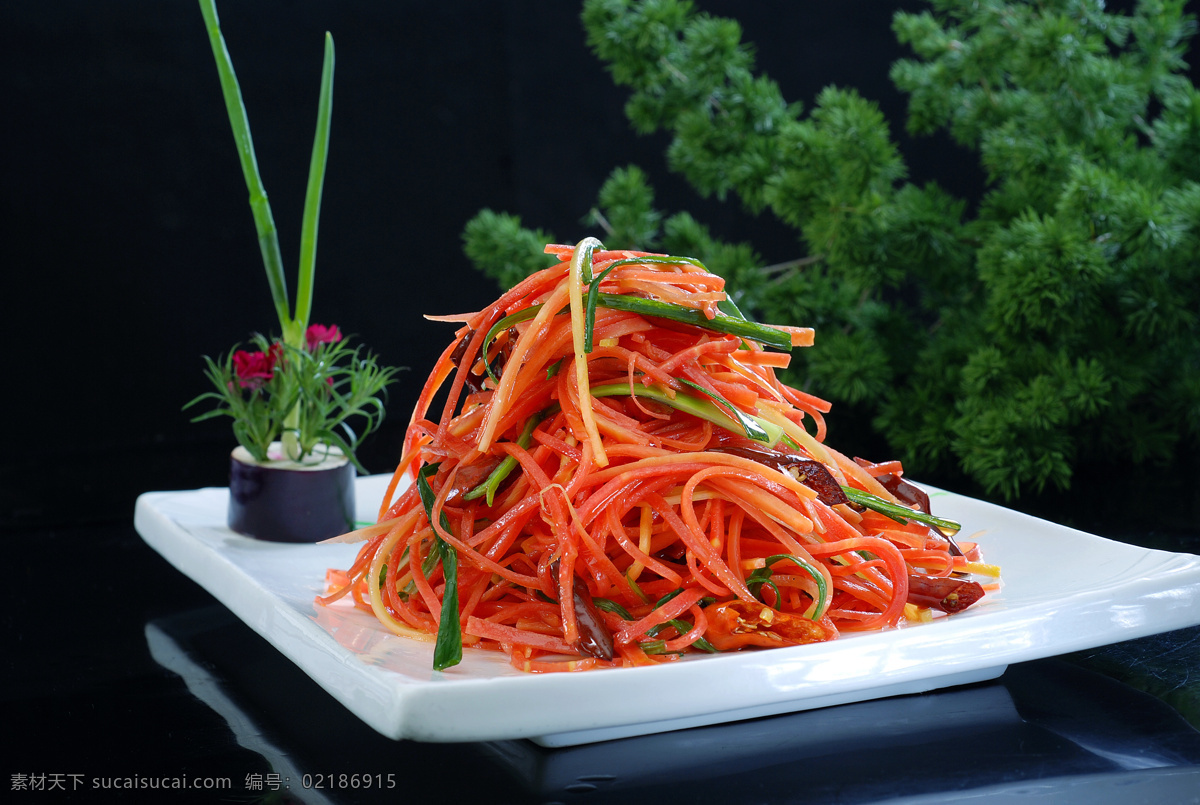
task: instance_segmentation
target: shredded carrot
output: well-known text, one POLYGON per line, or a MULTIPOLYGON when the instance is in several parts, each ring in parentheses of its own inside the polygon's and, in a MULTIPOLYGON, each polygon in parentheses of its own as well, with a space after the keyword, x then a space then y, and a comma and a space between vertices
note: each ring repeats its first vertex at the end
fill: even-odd
MULTIPOLYGON (((988 594, 998 588, 999 569, 982 561, 976 543, 960 543, 967 555, 951 555, 951 542, 922 524, 854 509, 797 467, 817 465, 836 488, 868 493, 896 505, 886 485, 904 472, 898 461, 858 464, 824 442, 828 401, 784 384, 775 373, 788 367, 789 354, 720 330, 714 314, 725 297, 725 281, 693 261, 636 251, 606 250, 591 238, 578 246, 548 245, 558 263, 528 277, 483 311, 430 318, 459 326, 422 388, 377 523, 339 538, 364 544, 350 569, 330 571, 320 606, 353 606, 371 613, 395 634, 433 641, 441 628, 448 585, 454 580, 463 645, 502 652, 516 668, 535 673, 656 664, 691 653, 804 643, 835 638, 840 632, 885 629, 931 619, 929 607, 908 602, 910 574, 939 577, 979 575, 988 594), (687 309, 690 318, 671 319, 595 305, 597 281, 605 294, 635 295, 687 309), (441 565, 439 539, 457 556, 456 577, 441 565), (517 323, 488 338, 496 322, 516 314, 517 323), (446 397, 439 417, 429 409, 441 393, 446 397)), ((813 344, 811 328, 782 326, 794 347, 813 344)))

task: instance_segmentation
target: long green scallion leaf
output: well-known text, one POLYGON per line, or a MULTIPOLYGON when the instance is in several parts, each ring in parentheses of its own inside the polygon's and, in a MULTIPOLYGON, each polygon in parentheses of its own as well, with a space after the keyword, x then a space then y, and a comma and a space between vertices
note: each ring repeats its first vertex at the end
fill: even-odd
MULTIPOLYGON (((627 621, 635 620, 631 614, 621 605, 606 598, 594 597, 593 602, 598 609, 613 613, 627 621)), ((685 634, 695 626, 681 619, 676 618, 653 627, 647 631, 647 635, 653 637, 668 626, 674 627, 680 635, 685 634)), ((692 646, 709 653, 720 653, 706 638, 701 637, 694 642, 692 646)), ((656 608, 680 593, 683 588, 667 595, 656 604, 656 608)))
POLYGON ((332 35, 326 32, 317 122, 309 173, 303 217, 296 307, 293 312, 290 304, 277 230, 266 191, 260 174, 246 109, 234 67, 222 33, 214 0, 199 0, 200 9, 205 22, 244 178, 250 197, 250 204, 269 285, 285 343, 298 348, 303 345, 312 303, 318 223, 330 132, 334 55, 332 35))
POLYGON ((311 157, 302 222, 297 293, 292 325, 294 333, 290 342, 298 347, 303 344, 311 312, 313 296, 318 227, 330 136, 334 58, 334 49, 332 35, 326 32, 316 129, 311 157))
POLYGON ((200 7, 208 32, 211 48, 215 59, 223 95, 245 181, 250 197, 250 204, 269 285, 281 327, 286 329, 291 320, 286 279, 284 274, 277 230, 259 170, 245 106, 236 74, 220 26, 214 0, 200 0, 200 7))
MULTIPOLYGON (((334 59, 334 48, 331 34, 326 31, 316 130, 310 164, 302 222, 300 252, 295 309, 291 307, 276 226, 257 162, 246 109, 236 74, 221 30, 214 0, 199 0, 216 65, 226 108, 250 198, 250 204, 269 286, 285 344, 297 349, 303 348, 312 306, 318 227, 330 132, 334 59)), ((285 417, 281 438, 288 457, 297 458, 303 453, 296 437, 300 413, 297 406, 285 417)))

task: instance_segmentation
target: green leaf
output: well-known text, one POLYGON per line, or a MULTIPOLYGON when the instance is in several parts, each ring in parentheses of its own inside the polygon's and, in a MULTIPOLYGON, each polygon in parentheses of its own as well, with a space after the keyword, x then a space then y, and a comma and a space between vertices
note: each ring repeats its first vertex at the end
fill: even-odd
MULTIPOLYGON (((621 605, 606 598, 594 597, 593 601, 597 608, 606 611, 616 614, 623 619, 629 621, 634 620, 633 616, 621 605)), ((681 635, 690 631, 695 626, 681 619, 676 618, 655 626, 648 630, 646 634, 652 637, 669 626, 674 627, 681 635)), ((691 644, 697 648, 708 653, 718 653, 718 650, 702 637, 691 644)), ((683 592, 683 587, 667 594, 658 600, 654 607, 656 609, 683 592)), ((653 645, 660 646, 664 645, 663 641, 654 641, 641 644, 645 651, 647 645, 653 645)), ((701 606, 705 605, 702 599, 701 606)))
POLYGON ((605 276, 614 269, 621 266, 646 264, 657 265, 674 265, 689 264, 704 268, 700 262, 691 257, 669 257, 645 256, 645 257, 621 259, 613 262, 597 277, 589 283, 585 309, 585 322, 584 353, 592 352, 595 311, 599 297, 599 287, 605 276))
POLYGON ((775 583, 771 580, 772 572, 769 568, 758 568, 746 578, 747 589, 757 598, 764 603, 766 603, 762 596, 761 591, 762 586, 767 585, 774 591, 776 604, 777 608, 782 599, 780 591, 775 583))
POLYGON ((662 596, 654 605, 654 609, 658 609, 679 595, 683 592, 683 588, 680 587, 662 596))
MULTIPOLYGON (((619 264, 640 263, 664 263, 668 264, 699 263, 688 258, 643 258, 620 261, 609 266, 589 287, 586 303, 585 336, 585 352, 591 352, 595 310, 597 306, 690 324, 712 332, 739 336, 786 351, 791 351, 791 335, 779 329, 747 320, 732 301, 726 300, 717 306, 730 312, 719 313, 710 321, 702 311, 671 303, 632 296, 599 292, 599 280, 619 264)), ((496 335, 515 324, 534 318, 540 310, 541 304, 534 304, 501 319, 492 326, 485 337, 482 349, 485 356, 496 335)), ((499 381, 488 365, 487 374, 495 381, 499 381)))

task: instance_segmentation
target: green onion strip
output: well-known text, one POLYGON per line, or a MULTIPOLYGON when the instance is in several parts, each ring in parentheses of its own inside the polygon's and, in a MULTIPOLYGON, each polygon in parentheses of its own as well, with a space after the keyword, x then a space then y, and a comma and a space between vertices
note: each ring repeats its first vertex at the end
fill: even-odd
POLYGON ((618 261, 607 268, 589 284, 585 305, 584 352, 590 354, 593 350, 595 319, 600 284, 610 271, 625 261, 618 261))
POLYGON ((780 591, 771 579, 772 572, 771 565, 779 561, 788 560, 799 566, 811 575, 818 588, 818 595, 811 619, 815 621, 827 610, 829 593, 825 578, 818 569, 808 562, 792 554, 776 554, 765 559, 764 567, 756 569, 747 580, 748 587, 753 584, 755 588, 750 591, 756 595, 763 584, 769 584, 775 592, 777 604, 780 600, 780 591))
MULTIPOLYGON (((592 326, 586 326, 585 338, 589 352, 591 347, 590 333, 594 328, 594 313, 596 306, 689 324, 712 332, 743 337, 785 351, 791 351, 791 335, 774 327, 750 321, 739 315, 717 314, 711 321, 701 311, 672 303, 628 295, 602 293, 597 290, 603 273, 589 285, 587 302, 588 320, 592 326)), ((482 347, 487 373, 493 381, 500 382, 485 359, 491 344, 502 331, 516 324, 534 318, 540 309, 541 304, 535 304, 500 319, 492 326, 486 336, 482 347)), ((615 264, 603 272, 611 270, 615 264)), ((560 314, 568 312, 565 308, 560 314)))
POLYGON ((490 363, 487 359, 487 354, 491 344, 500 332, 518 323, 529 320, 535 317, 540 309, 541 304, 535 304, 503 318, 496 322, 490 329, 485 337, 482 347, 482 354, 486 372, 494 382, 499 383, 499 378, 493 373, 490 363))
POLYGON ((937 517, 896 504, 862 490, 843 485, 842 489, 851 502, 875 511, 901 524, 906 524, 910 519, 935 528, 947 536, 953 536, 961 530, 961 523, 937 517))
POLYGON ((628 258, 614 261, 597 277, 593 279, 590 274, 590 264, 585 267, 584 279, 588 284, 588 291, 585 308, 585 319, 584 352, 589 354, 593 348, 593 338, 595 319, 595 312, 599 298, 599 287, 604 278, 614 269, 622 266, 647 264, 656 265, 675 265, 688 264, 703 268, 703 264, 693 258, 661 257, 647 257, 643 258, 628 258))
POLYGON ((428 518, 435 535, 435 547, 442 561, 445 588, 434 651, 433 668, 440 671, 458 664, 462 658, 462 636, 459 616, 457 578, 457 553, 441 536, 442 531, 450 533, 450 525, 445 513, 441 512, 438 525, 434 525, 433 510, 435 496, 428 482, 428 478, 436 473, 440 463, 424 465, 417 476, 418 490, 428 518))
POLYGON ((757 420, 739 410, 717 393, 711 391, 698 384, 683 378, 676 378, 676 380, 702 393, 720 403, 728 412, 741 426, 747 437, 755 441, 771 444, 775 442, 757 420))
MULTIPOLYGON (((657 386, 650 386, 637 390, 636 396, 645 397, 705 420, 734 432, 742 432, 749 438, 771 446, 777 444, 784 436, 782 428, 763 419, 742 413, 717 395, 712 395, 738 414, 736 419, 713 402, 678 392, 673 398, 657 386)), ((628 381, 616 381, 592 387, 591 391, 592 397, 619 396, 635 396, 628 381)))
MULTIPOLYGON (((593 602, 597 608, 617 615, 627 621, 636 620, 626 609, 619 604, 609 599, 600 597, 594 597, 593 602)), ((647 636, 653 637, 669 626, 674 627, 681 636, 692 630, 695 626, 679 618, 675 618, 655 626, 647 631, 647 636)), ((706 638, 701 637, 694 642, 692 646, 709 653, 720 653, 706 638)), ((682 592, 681 588, 668 594, 662 598, 654 605, 655 610, 682 592)), ((643 649, 648 651, 647 646, 665 641, 652 641, 641 644, 643 649)))
MULTIPOLYGON (((518 465, 518 460, 509 454, 501 462, 489 475, 487 479, 464 496, 464 500, 473 500, 486 495, 487 506, 493 505, 494 495, 499 486, 518 465)), ((527 449, 532 441, 532 434, 537 425, 544 419, 550 408, 529 418, 517 440, 517 444, 523 449, 527 449)))
POLYGON ((791 335, 777 328, 718 312, 710 321, 701 310, 663 301, 627 295, 598 293, 597 304, 610 309, 657 317, 692 325, 714 332, 739 336, 785 351, 791 351, 791 335))

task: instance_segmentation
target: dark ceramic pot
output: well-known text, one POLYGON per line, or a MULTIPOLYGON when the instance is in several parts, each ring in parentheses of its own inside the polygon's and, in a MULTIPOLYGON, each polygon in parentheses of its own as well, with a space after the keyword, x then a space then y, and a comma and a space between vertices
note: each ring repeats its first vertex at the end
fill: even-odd
MULTIPOLYGON (((354 529, 355 497, 354 493, 355 467, 334 447, 325 459, 309 464, 301 464, 281 458, 258 463, 240 445, 231 455, 230 490, 228 525, 235 532, 262 540, 295 543, 313 543, 345 533, 354 529)), ((268 455, 283 455, 276 443, 268 455)))

